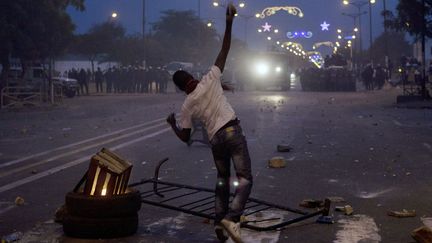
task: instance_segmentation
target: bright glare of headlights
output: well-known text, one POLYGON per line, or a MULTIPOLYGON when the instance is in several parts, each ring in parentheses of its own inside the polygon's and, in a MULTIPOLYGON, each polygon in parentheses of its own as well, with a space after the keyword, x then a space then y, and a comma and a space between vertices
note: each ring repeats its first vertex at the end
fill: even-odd
POLYGON ((278 74, 279 73, 282 71, 282 68, 278 66, 278 67, 275 68, 275 70, 278 74))
POLYGON ((267 64, 263 63, 260 63, 256 64, 256 69, 257 73, 261 75, 265 75, 269 72, 269 68, 267 64))

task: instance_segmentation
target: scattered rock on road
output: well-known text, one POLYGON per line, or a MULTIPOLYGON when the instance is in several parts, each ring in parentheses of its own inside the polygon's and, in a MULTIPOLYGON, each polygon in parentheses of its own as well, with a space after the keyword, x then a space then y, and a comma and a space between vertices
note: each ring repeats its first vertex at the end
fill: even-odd
POLYGON ((334 197, 327 197, 327 199, 328 199, 332 202, 337 203, 342 202, 346 202, 344 198, 336 196, 332 196, 334 197))
POLYGON ((305 199, 301 202, 300 202, 299 206, 307 208, 316 208, 324 206, 324 204, 323 200, 306 199, 305 199))
POLYGON ((408 210, 404 209, 401 211, 389 211, 388 214, 390 216, 401 218, 411 217, 415 217, 416 215, 416 211, 414 210, 408 210))
POLYGON ((2 239, 1 237, 1 242, 16 242, 20 240, 23 236, 23 233, 18 231, 3 237, 2 239))
POLYGON ((67 214, 67 209, 65 205, 63 205, 57 209, 55 213, 55 216, 54 221, 57 223, 63 223, 63 221, 67 214))
POLYGON ((286 167, 286 162, 284 157, 281 157, 277 156, 279 157, 274 157, 268 161, 268 166, 272 168, 282 168, 286 167))
POLYGON ((289 152, 293 149, 292 148, 290 145, 286 144, 280 144, 278 145, 277 146, 277 151, 280 152, 289 152))
POLYGON ((17 198, 16 196, 15 203, 15 204, 19 206, 23 205, 25 201, 22 197, 18 196, 17 198))
POLYGON ((335 209, 337 211, 344 212, 344 214, 349 216, 353 214, 354 211, 352 207, 353 206, 347 205, 343 206, 336 206, 335 209))

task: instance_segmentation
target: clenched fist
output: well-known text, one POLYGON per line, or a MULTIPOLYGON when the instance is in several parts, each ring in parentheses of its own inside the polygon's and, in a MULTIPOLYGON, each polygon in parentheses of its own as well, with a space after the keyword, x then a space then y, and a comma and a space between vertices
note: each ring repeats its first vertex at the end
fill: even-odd
POLYGON ((226 16, 227 14, 226 19, 229 21, 233 21, 234 18, 237 13, 237 11, 235 7, 232 3, 229 3, 227 7, 226 16))

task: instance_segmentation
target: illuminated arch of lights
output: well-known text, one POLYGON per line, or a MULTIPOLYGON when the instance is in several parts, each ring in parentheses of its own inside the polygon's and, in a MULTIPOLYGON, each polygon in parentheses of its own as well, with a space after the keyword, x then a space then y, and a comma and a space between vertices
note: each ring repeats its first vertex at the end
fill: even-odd
POLYGON ((280 43, 279 41, 275 43, 281 47, 281 48, 285 49, 294 55, 301 57, 306 60, 306 58, 318 68, 322 68, 324 65, 324 60, 321 53, 317 51, 308 51, 306 52, 301 44, 296 42, 286 42, 280 43))
POLYGON ((302 45, 300 43, 294 42, 285 42, 280 44, 282 48, 289 47, 301 49, 303 50, 304 49, 302 45))
POLYGON ((277 6, 273 7, 268 7, 264 9, 261 13, 257 13, 256 16, 258 18, 264 19, 265 18, 273 15, 282 10, 287 12, 289 14, 302 18, 304 15, 301 9, 297 7, 291 6, 277 6))
POLYGON ((307 52, 307 53, 309 61, 313 63, 316 67, 321 68, 324 64, 324 60, 321 53, 316 51, 311 51, 307 52))
POLYGON ((297 31, 295 32, 287 32, 286 36, 288 36, 286 37, 290 39, 297 38, 311 38, 313 35, 314 34, 310 31, 297 31))
POLYGON ((314 50, 322 46, 332 47, 333 49, 334 45, 333 42, 329 41, 325 41, 327 42, 318 42, 313 45, 313 48, 314 50))
POLYGON ((279 41, 275 43, 286 51, 288 51, 294 55, 301 57, 304 59, 306 59, 306 53, 303 49, 303 47, 301 44, 294 42, 285 42, 281 44, 279 41))

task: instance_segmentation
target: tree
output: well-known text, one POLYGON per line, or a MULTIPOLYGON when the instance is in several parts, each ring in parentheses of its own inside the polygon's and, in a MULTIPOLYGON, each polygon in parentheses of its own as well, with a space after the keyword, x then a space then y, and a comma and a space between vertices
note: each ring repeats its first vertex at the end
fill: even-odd
POLYGON ((388 54, 388 58, 394 62, 400 59, 401 56, 408 56, 412 55, 412 49, 410 44, 405 38, 405 34, 400 32, 392 31, 386 32, 388 33, 383 33, 378 37, 374 40, 372 47, 372 59, 374 63, 384 63, 386 54, 386 48, 391 51, 388 54))
POLYGON ((91 62, 92 66, 92 70, 94 73, 94 61, 99 57, 105 56, 105 58, 111 60, 114 55, 116 46, 119 41, 123 39, 125 35, 125 31, 124 27, 120 25, 113 22, 105 22, 103 23, 94 25, 86 34, 81 35, 77 37, 76 42, 73 48, 73 52, 85 55, 91 62))
POLYGON ((195 15, 193 11, 179 11, 170 10, 162 12, 161 20, 153 24, 154 30, 153 39, 160 43, 164 47, 165 51, 160 56, 161 59, 165 59, 189 62, 205 65, 213 62, 219 50, 220 37, 217 34, 215 29, 209 28, 195 15))
POLYGON ((61 54, 72 40, 74 26, 66 10, 70 6, 74 7, 79 10, 84 10, 84 0, 41 0, 37 1, 29 0, 1 0, 0 5, 0 37, 2 41, 0 48, 0 63, 3 67, 0 77, 0 88, 4 86, 10 67, 10 60, 11 56, 19 58, 23 64, 23 72, 25 71, 26 63, 38 60, 43 60, 61 54))
POLYGON ((423 75, 421 87, 421 94, 424 99, 428 97, 426 86, 426 79, 425 46, 426 38, 432 38, 432 0, 400 0, 398 5, 396 9, 397 11, 397 16, 393 16, 393 14, 388 12, 383 13, 386 18, 388 19, 385 24, 389 27, 393 29, 400 30, 405 30, 411 35, 415 37, 416 41, 421 39, 422 47, 422 63, 423 75))
POLYGON ((416 37, 417 41, 421 37, 423 30, 424 19, 425 20, 425 30, 426 37, 431 38, 432 36, 432 24, 431 20, 432 16, 432 0, 424 0, 424 6, 422 0, 400 0, 396 8, 397 15, 396 16, 390 11, 385 12, 382 14, 386 16, 386 21, 384 24, 389 28, 399 31, 406 31, 412 36, 416 37), (423 18, 422 11, 423 13, 423 7, 425 7, 425 18, 423 18))

